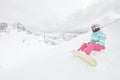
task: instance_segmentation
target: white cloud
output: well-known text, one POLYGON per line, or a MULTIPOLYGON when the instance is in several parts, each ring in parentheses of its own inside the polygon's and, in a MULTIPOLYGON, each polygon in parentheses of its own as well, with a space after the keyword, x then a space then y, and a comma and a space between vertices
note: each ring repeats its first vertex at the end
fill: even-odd
POLYGON ((119 5, 120 1, 118 0, 106 0, 108 1, 100 0, 0 0, 0 21, 3 22, 3 21, 8 22, 15 22, 17 21, 27 25, 30 25, 39 26, 38 28, 45 31, 62 31, 66 32, 73 31, 78 31, 82 29, 87 27, 91 24, 95 22, 102 23, 104 24, 104 20, 105 18, 105 21, 120 15, 120 7, 119 5), (103 22, 101 22, 102 20, 103 22))

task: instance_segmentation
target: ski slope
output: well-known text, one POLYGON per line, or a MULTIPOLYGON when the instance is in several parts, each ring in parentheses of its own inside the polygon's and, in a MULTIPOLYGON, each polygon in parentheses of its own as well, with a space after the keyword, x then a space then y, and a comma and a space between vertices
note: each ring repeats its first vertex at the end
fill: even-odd
POLYGON ((0 80, 119 80, 120 78, 119 73, 120 75, 120 57, 119 59, 120 54, 119 53, 120 45, 119 41, 120 41, 119 33, 120 27, 119 29, 120 22, 118 22, 105 27, 103 30, 107 37, 106 44, 106 50, 99 53, 93 53, 92 56, 94 56, 97 61, 98 65, 96 67, 92 67, 86 64, 80 60, 73 57, 70 53, 71 50, 78 49, 83 42, 88 42, 91 34, 90 30, 88 33, 86 33, 81 35, 69 41, 66 41, 58 45, 48 45, 42 42, 37 40, 40 39, 30 35, 29 36, 24 33, 17 34, 19 33, 14 31, 9 34, 7 33, 1 34, 0 39, 0 80), (24 39, 28 39, 24 42, 23 41, 24 39))

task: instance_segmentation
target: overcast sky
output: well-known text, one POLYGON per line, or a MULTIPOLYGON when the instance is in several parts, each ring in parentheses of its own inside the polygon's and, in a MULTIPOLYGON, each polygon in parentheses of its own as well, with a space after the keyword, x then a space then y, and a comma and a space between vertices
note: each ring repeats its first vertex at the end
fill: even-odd
POLYGON ((95 23, 99 23, 103 25, 107 23, 108 23, 115 18, 120 16, 120 4, 119 6, 120 0, 0 0, 0 22, 8 22, 10 23, 19 22, 26 25, 36 29, 38 30, 50 32, 56 31, 57 32, 80 32, 78 31, 89 29, 87 28, 91 26, 90 25, 95 23))

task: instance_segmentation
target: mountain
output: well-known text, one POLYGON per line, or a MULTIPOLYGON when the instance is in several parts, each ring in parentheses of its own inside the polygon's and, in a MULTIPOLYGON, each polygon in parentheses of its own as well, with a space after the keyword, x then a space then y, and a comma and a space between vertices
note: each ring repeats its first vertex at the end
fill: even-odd
MULTIPOLYGON (((120 27, 119 29, 120 21, 116 21, 118 22, 109 25, 101 30, 105 33, 107 37, 106 44, 106 48, 105 50, 101 52, 93 53, 92 56, 96 59, 97 63, 97 66, 95 67, 94 68, 86 64, 80 60, 73 57, 70 53, 71 50, 79 48, 83 42, 88 42, 91 35, 91 31, 88 32, 84 34, 82 34, 70 40, 66 41, 63 42, 58 45, 49 45, 45 43, 42 41, 38 42, 38 40, 42 40, 41 39, 33 34, 27 34, 26 31, 21 31, 19 32, 15 29, 9 29, 8 32, 1 32, 0 35, 0 80, 97 80, 119 80, 120 78, 119 73, 120 75, 120 57, 119 59, 120 54, 119 53, 120 45, 119 41, 120 41, 119 33, 120 27), (22 42, 23 39, 26 40, 22 42)), ((5 30, 4 28, 3 31, 5 30)))
POLYGON ((61 43, 61 42, 70 40, 75 37, 79 35, 81 33, 50 33, 40 32, 36 33, 31 31, 33 30, 28 30, 25 25, 24 27, 21 23, 17 22, 13 24, 3 23, 0 24, 0 30, 1 34, 7 34, 5 33, 9 34, 13 33, 11 34, 16 35, 18 34, 19 38, 21 34, 21 39, 23 39, 22 42, 26 42, 25 41, 30 39, 27 38, 30 38, 30 35, 34 37, 31 38, 35 37, 38 38, 38 42, 42 41, 44 43, 51 45, 56 45, 61 43), (23 38, 23 36, 28 36, 29 34, 29 37, 23 38))

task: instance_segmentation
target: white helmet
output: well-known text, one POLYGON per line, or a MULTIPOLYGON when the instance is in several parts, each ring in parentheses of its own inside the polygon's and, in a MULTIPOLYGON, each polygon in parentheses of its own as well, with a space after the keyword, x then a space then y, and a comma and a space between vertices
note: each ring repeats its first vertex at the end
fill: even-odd
POLYGON ((93 32, 96 32, 100 30, 100 26, 99 28, 100 25, 99 24, 95 24, 91 26, 93 32))

